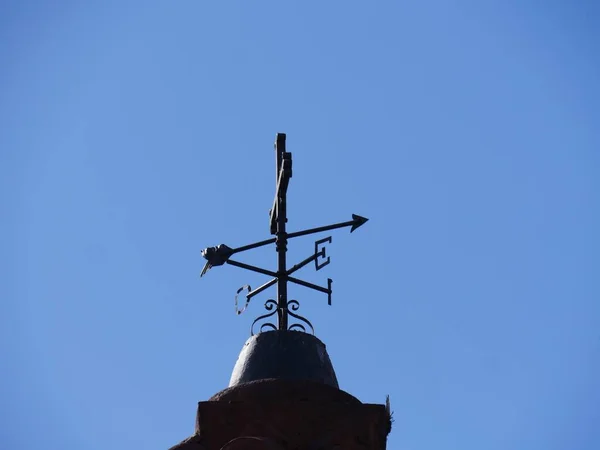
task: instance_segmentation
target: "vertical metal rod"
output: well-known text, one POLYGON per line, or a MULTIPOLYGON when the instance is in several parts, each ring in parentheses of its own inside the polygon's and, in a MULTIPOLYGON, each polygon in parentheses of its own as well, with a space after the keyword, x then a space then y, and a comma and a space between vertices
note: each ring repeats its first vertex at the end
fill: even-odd
POLYGON ((285 134, 279 133, 276 140, 277 174, 276 178, 277 200, 277 218, 276 241, 276 248, 278 255, 278 279, 277 283, 278 311, 278 330, 288 330, 287 294, 286 258, 287 246, 287 242, 286 223, 287 219, 286 200, 286 189, 280 190, 279 179, 284 177, 283 170, 283 155, 285 151, 285 134))

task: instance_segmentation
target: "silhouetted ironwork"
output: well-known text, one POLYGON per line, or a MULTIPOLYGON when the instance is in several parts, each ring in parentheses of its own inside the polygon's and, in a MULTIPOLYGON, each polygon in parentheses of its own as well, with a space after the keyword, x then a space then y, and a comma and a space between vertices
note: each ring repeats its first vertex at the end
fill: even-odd
POLYGON ((258 317, 253 323, 251 329, 252 335, 257 322, 277 316, 277 326, 269 322, 263 323, 259 329, 288 330, 297 330, 306 331, 306 325, 314 332, 312 324, 305 318, 296 313, 300 303, 296 300, 288 300, 287 287, 289 282, 327 294, 329 306, 331 304, 332 280, 328 278, 327 287, 319 286, 291 276, 294 272, 314 261, 317 272, 330 263, 330 257, 326 255, 325 245, 332 242, 331 236, 316 241, 314 253, 299 263, 288 269, 286 259, 288 239, 350 226, 350 233, 367 222, 367 218, 352 214, 352 220, 335 224, 288 233, 286 229, 287 217, 287 191, 292 173, 292 154, 286 151, 286 135, 278 132, 275 143, 276 161, 276 187, 275 196, 270 213, 270 232, 276 237, 236 248, 232 248, 223 244, 202 250, 202 256, 207 260, 201 272, 201 278, 213 267, 228 264, 272 277, 273 278, 254 290, 247 284, 238 289, 235 298, 236 313, 240 314, 248 307, 250 299, 272 286, 277 284, 277 300, 270 299, 265 302, 265 309, 270 312, 258 317), (230 259, 235 254, 267 245, 275 243, 277 254, 277 271, 268 270, 230 259), (246 290, 244 307, 239 308, 238 296, 246 290), (289 324, 289 317, 296 319, 301 323, 289 324))
MULTIPOLYGON (((269 313, 257 317, 253 322, 251 326, 251 334, 255 335, 255 326, 262 320, 264 320, 277 314, 281 315, 281 312, 285 310, 288 315, 300 321, 300 323, 296 323, 289 325, 288 330, 298 330, 306 332, 306 323, 314 335, 314 328, 312 324, 309 320, 294 312, 299 309, 300 305, 297 300, 289 300, 285 309, 279 307, 278 302, 272 299, 268 299, 265 303, 264 307, 269 313)), ((277 330, 278 328, 272 323, 266 322, 260 325, 259 330, 261 332, 267 329, 277 330)))

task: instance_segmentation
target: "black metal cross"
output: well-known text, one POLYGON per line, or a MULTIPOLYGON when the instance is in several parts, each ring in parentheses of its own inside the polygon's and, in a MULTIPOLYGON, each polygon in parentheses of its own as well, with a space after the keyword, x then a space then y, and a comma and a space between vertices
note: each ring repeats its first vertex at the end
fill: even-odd
POLYGON ((288 300, 287 289, 287 283, 290 282, 328 294, 328 304, 331 305, 332 280, 328 279, 327 287, 319 286, 291 276, 294 272, 314 261, 316 271, 330 263, 330 258, 326 256, 325 244, 333 242, 330 236, 315 242, 315 250, 313 254, 301 262, 288 269, 286 260, 287 246, 288 239, 349 226, 351 233, 369 219, 353 214, 351 221, 289 233, 286 232, 287 214, 287 191, 292 173, 292 154, 286 151, 286 134, 278 133, 276 139, 275 145, 276 159, 276 189, 274 201, 270 213, 270 232, 276 237, 233 249, 223 244, 202 250, 202 255, 207 261, 201 273, 202 277, 211 267, 222 265, 226 263, 237 267, 271 276, 271 280, 253 290, 247 284, 238 290, 236 296, 236 310, 238 314, 244 311, 249 303, 250 299, 273 285, 277 283, 277 300, 268 299, 264 306, 270 312, 260 316, 255 320, 252 326, 252 334, 255 325, 259 320, 266 319, 277 314, 278 322, 277 326, 270 323, 263 324, 260 329, 267 328, 283 330, 299 329, 306 331, 305 326, 298 323, 289 326, 289 316, 308 324, 314 330, 310 321, 296 313, 300 303, 296 300, 288 300), (275 243, 278 256, 277 273, 230 259, 232 255, 266 245, 275 243), (238 295, 247 289, 245 306, 240 310, 237 304, 238 295))
POLYGON ((288 330, 287 297, 287 266, 286 262, 287 244, 286 221, 287 223, 287 190, 292 173, 292 154, 286 151, 286 135, 281 133, 277 135, 275 146, 276 156, 276 191, 273 206, 270 212, 270 228, 271 234, 276 234, 276 249, 278 256, 277 299, 278 310, 282 312, 278 318, 278 328, 281 330, 288 330))

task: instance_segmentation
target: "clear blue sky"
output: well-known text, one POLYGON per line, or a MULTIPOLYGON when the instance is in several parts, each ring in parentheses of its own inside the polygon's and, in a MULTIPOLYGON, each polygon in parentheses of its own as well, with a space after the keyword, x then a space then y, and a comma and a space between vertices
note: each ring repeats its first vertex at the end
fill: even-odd
MULTIPOLYGON (((24 449, 165 449, 193 433, 196 403, 226 387, 234 363, 267 294, 257 298, 243 316, 234 316, 234 291, 245 282, 257 287, 266 278, 231 267, 214 269, 200 281, 201 248, 222 243, 237 246, 268 237, 268 214, 274 191, 273 142, 276 132, 286 132, 295 163, 289 192, 289 230, 347 220, 353 212, 372 219, 356 233, 332 232, 331 265, 316 274, 310 265, 301 274, 314 283, 334 278, 333 307, 322 294, 291 288, 328 348, 342 388, 366 402, 382 403, 389 393, 396 422, 388 444, 391 450, 596 450, 600 448, 600 86, 600 9, 595 1, 431 1, 364 2, 122 1, 7 1, 0 6, 1 329, 0 447, 24 449)), ((239 259, 273 269, 274 251, 256 250, 239 259)), ((302 238, 290 245, 290 258, 299 260, 312 252, 313 238, 302 238)))

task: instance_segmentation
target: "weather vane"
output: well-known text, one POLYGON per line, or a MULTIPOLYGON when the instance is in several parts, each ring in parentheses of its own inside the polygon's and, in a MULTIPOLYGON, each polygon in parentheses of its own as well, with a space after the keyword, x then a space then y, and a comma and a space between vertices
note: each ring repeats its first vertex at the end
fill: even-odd
POLYGON ((212 267, 227 264, 269 276, 273 278, 254 290, 247 284, 238 289, 235 298, 236 311, 239 315, 245 310, 252 298, 272 286, 277 284, 277 300, 270 299, 266 301, 265 308, 269 313, 259 316, 252 324, 251 331, 254 335, 254 327, 259 321, 277 315, 277 326, 269 322, 261 324, 260 331, 266 328, 277 330, 307 330, 302 323, 288 324, 290 316, 307 324, 314 333, 314 328, 309 320, 295 313, 299 308, 299 302, 295 300, 288 300, 287 286, 289 282, 327 294, 329 306, 331 304, 332 280, 328 279, 327 287, 313 284, 291 276, 297 271, 313 261, 317 271, 330 263, 330 258, 326 254, 325 244, 333 242, 331 236, 316 241, 313 254, 294 266, 288 269, 286 258, 288 239, 350 226, 350 233, 367 222, 367 218, 352 214, 352 220, 325 226, 290 233, 286 232, 287 212, 287 191, 292 172, 292 154, 286 151, 286 135, 278 132, 275 143, 276 161, 276 193, 270 213, 270 232, 276 237, 236 248, 231 248, 223 244, 202 250, 202 255, 207 261, 201 273, 201 278, 212 267), (275 243, 277 255, 277 271, 268 270, 230 259, 231 255, 275 243), (246 290, 246 304, 239 310, 238 306, 238 295, 246 290))

